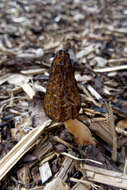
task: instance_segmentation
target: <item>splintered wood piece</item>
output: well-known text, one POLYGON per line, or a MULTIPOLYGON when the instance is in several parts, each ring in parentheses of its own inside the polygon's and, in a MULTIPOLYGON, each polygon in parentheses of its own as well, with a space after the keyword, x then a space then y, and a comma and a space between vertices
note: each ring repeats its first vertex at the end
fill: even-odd
POLYGON ((91 188, 90 184, 89 186, 85 184, 83 184, 79 182, 77 182, 72 188, 72 190, 90 190, 91 188))
POLYGON ((59 178, 55 178, 55 179, 48 183, 44 189, 45 190, 69 190, 70 189, 66 183, 64 182, 59 178))
POLYGON ((127 186, 127 175, 123 175, 123 173, 118 172, 110 170, 108 170, 101 168, 97 167, 93 166, 95 167, 86 164, 82 164, 81 167, 80 171, 84 174, 83 175, 87 177, 87 179, 91 181, 100 183, 109 185, 120 188, 126 188, 127 186))
POLYGON ((30 182, 30 170, 28 165, 25 165, 25 166, 17 170, 17 174, 18 180, 24 184, 29 184, 30 182))
POLYGON ((48 162, 46 162, 42 164, 43 165, 39 167, 40 174, 42 183, 43 185, 52 175, 52 173, 48 162))
POLYGON ((88 127, 84 124, 78 120, 76 119, 72 120, 74 119, 70 119, 70 120, 64 122, 65 125, 69 132, 72 133, 75 137, 75 139, 76 143, 82 145, 95 144, 94 138, 93 138, 91 133, 88 127))
MULTIPOLYGON (((63 180, 64 182, 68 179, 68 175, 71 170, 72 172, 72 170, 74 167, 75 163, 73 159, 68 157, 65 157, 64 162, 63 162, 61 167, 59 171, 56 173, 55 178, 59 178, 63 180)), ((69 153, 74 155, 75 157, 76 154, 70 150, 69 153)))
POLYGON ((70 180, 71 181, 79 183, 77 184, 80 185, 78 188, 74 188, 74 189, 81 190, 87 190, 91 189, 92 186, 94 190, 95 189, 99 188, 99 186, 94 184, 94 183, 91 182, 87 180, 82 179, 78 179, 71 177, 70 180))
POLYGON ((80 95, 78 91, 77 83, 75 79, 73 70, 70 58, 69 59, 69 55, 66 51, 60 50, 56 55, 53 61, 50 69, 50 73, 49 80, 45 97, 44 102, 44 108, 47 115, 53 120, 59 122, 65 121, 71 118, 74 119, 78 116, 78 114, 80 107, 80 95))

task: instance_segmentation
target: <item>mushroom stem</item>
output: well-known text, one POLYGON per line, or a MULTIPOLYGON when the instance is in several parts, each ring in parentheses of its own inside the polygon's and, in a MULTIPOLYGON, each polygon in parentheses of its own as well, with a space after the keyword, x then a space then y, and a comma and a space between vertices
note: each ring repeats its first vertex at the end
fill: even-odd
POLYGON ((69 130, 68 131, 74 135, 76 143, 80 144, 81 145, 95 144, 95 141, 91 134, 91 133, 88 127, 83 123, 76 119, 72 120, 74 119, 70 119, 64 122, 65 127, 69 130))

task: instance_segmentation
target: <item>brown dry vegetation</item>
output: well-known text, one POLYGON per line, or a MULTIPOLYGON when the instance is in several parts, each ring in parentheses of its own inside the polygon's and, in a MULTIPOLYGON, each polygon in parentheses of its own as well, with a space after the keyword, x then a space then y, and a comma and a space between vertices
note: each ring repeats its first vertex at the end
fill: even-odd
POLYGON ((127 86, 127 0, 70 0, 66 1, 58 0, 1 0, 0 3, 0 160, 0 189, 5 190, 51 190, 58 189, 65 190, 69 189, 76 190, 84 190, 97 189, 101 190, 112 189, 127 189, 127 86), (70 125, 75 127, 82 126, 83 134, 86 133, 90 140, 85 146, 80 146, 74 137, 65 127, 67 123, 61 123, 51 122, 44 112, 43 106, 44 97, 49 75, 49 69, 54 55, 59 49, 64 49, 68 51, 75 71, 75 77, 78 83, 81 99, 81 107, 77 121, 73 121, 70 125), (90 143, 92 138, 95 143, 90 143))

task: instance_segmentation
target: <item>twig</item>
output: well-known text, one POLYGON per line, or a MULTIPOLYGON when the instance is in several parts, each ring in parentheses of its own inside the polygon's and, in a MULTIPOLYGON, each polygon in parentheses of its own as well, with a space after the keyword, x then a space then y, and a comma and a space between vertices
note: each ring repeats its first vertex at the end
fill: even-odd
POLYGON ((108 30, 112 32, 116 32, 124 35, 125 34, 127 34, 127 32, 126 28, 114 28, 114 27, 110 25, 111 26, 101 25, 100 26, 96 26, 95 29, 103 29, 108 30))
POLYGON ((88 100, 89 98, 89 101, 93 102, 96 106, 100 106, 98 102, 94 99, 88 91, 84 86, 80 84, 81 85, 78 85, 80 89, 85 93, 83 94, 86 94, 88 100))
POLYGON ((127 170, 127 157, 125 160, 124 170, 123 174, 125 175, 127 170))
POLYGON ((85 159, 79 158, 68 153, 64 152, 62 153, 61 154, 75 160, 80 161, 87 161, 97 164, 102 165, 102 163, 94 160, 89 159, 85 159))
POLYGON ((94 69, 94 72, 112 72, 122 70, 126 70, 127 69, 127 65, 118 65, 120 66, 108 67, 107 67, 99 69, 94 69))
POLYGON ((64 145, 69 148, 72 148, 73 150, 73 146, 69 143, 65 141, 57 136, 54 136, 53 139, 58 142, 63 144, 64 145))
POLYGON ((112 63, 126 63, 127 62, 127 58, 122 58, 118 59, 111 59, 106 62, 109 63, 111 64, 112 63))
POLYGON ((91 185, 93 188, 98 189, 98 187, 101 187, 93 183, 86 180, 73 178, 70 178, 71 181, 79 183, 78 182, 89 185, 91 185))
POLYGON ((127 131, 124 130, 118 127, 116 127, 116 131, 121 134, 127 136, 127 131))
POLYGON ((88 85, 87 88, 91 93, 92 95, 93 96, 98 100, 102 99, 101 95, 90 85, 88 85))

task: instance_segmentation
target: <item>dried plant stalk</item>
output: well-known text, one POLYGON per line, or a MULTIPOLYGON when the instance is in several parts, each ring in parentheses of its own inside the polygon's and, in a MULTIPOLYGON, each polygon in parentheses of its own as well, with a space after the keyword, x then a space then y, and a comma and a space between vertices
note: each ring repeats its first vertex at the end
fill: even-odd
POLYGON ((19 160, 30 148, 32 144, 40 135, 43 131, 46 126, 49 125, 50 121, 51 120, 49 120, 45 122, 40 126, 38 127, 33 129, 30 133, 23 137, 20 142, 16 144, 13 149, 9 152, 8 153, 0 162, 0 180, 2 180, 2 179, 9 171, 19 160))
POLYGON ((99 69, 101 68, 97 69, 94 69, 95 72, 112 72, 116 71, 123 70, 127 69, 127 65, 119 65, 121 66, 107 67, 103 68, 99 69))
POLYGON ((112 158, 115 162, 117 159, 117 135, 115 130, 114 119, 112 108, 110 103, 108 104, 106 104, 108 111, 108 119, 110 127, 111 127, 113 140, 113 147, 112 154, 112 158))

